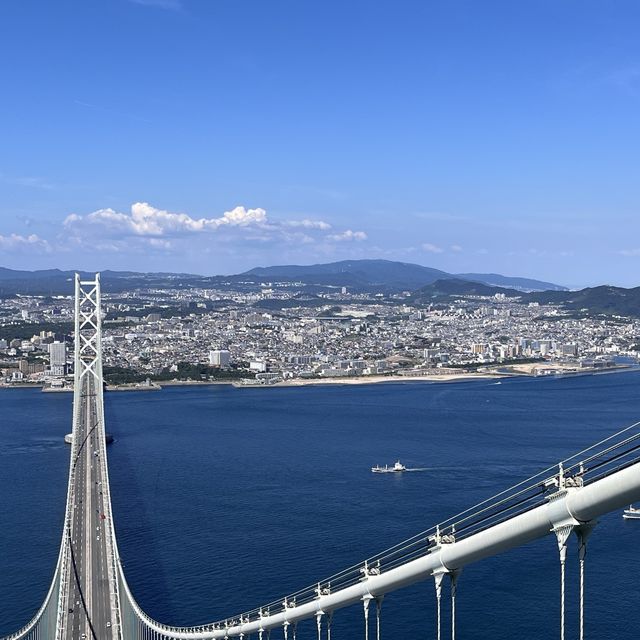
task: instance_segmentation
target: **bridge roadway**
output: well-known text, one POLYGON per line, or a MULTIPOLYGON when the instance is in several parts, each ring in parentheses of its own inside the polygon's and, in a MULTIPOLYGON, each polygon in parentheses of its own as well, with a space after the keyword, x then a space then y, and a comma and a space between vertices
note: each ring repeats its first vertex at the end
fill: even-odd
POLYGON ((105 451, 104 425, 100 424, 95 377, 90 374, 83 377, 79 397, 81 405, 74 426, 73 445, 72 514, 68 532, 69 577, 63 622, 65 640, 110 640, 115 637, 117 617, 113 612, 112 604, 115 600, 110 589, 109 564, 111 549, 108 515, 110 511, 105 503, 108 499, 105 451))

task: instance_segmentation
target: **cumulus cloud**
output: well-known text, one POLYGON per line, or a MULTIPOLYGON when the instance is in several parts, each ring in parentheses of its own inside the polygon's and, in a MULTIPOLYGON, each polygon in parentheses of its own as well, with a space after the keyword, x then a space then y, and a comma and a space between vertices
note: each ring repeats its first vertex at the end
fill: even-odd
POLYGON ((223 226, 238 227, 246 227, 250 225, 266 223, 267 218, 265 209, 246 209, 241 206, 236 207, 217 218, 194 218, 184 213, 174 213, 156 208, 146 202, 133 203, 130 213, 121 213, 109 208, 98 210, 85 216, 74 214, 68 215, 63 224, 70 229, 93 226, 98 226, 111 231, 140 236, 160 236, 192 232, 213 231, 223 226))
POLYGON ((425 251, 432 253, 443 253, 444 250, 440 247, 434 244, 430 243, 423 243, 421 248, 425 251))
POLYGON ((238 206, 216 217, 195 217, 188 214, 159 209, 146 202, 135 202, 127 213, 108 208, 100 209, 91 213, 80 215, 75 213, 68 215, 64 221, 65 238, 67 243, 76 246, 112 247, 112 251, 141 250, 145 248, 158 251, 178 251, 186 248, 185 242, 188 237, 191 248, 196 237, 200 237, 199 247, 207 246, 214 238, 217 245, 277 244, 286 246, 307 245, 329 246, 337 242, 362 241, 368 239, 365 231, 343 230, 334 230, 331 224, 321 220, 305 218, 281 220, 271 219, 263 208, 249 208, 238 206))
POLYGON ((334 242, 353 241, 362 241, 367 239, 367 234, 362 231, 355 231, 348 229, 343 232, 334 234, 327 235, 327 239, 334 242))
POLYGON ((7 236, 0 235, 0 250, 8 250, 6 251, 26 249, 50 251, 51 247, 47 241, 34 234, 26 236, 13 233, 7 236))

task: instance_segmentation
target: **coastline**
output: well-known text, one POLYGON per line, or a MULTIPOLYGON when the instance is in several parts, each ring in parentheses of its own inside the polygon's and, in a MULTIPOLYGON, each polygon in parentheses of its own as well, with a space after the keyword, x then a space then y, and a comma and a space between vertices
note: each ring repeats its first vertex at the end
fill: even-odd
MULTIPOLYGON (((577 369, 569 365, 556 365, 552 367, 541 363, 534 364, 510 367, 509 371, 497 369, 479 372, 468 372, 456 374, 434 374, 413 376, 383 375, 302 379, 290 379, 268 384, 235 380, 171 380, 154 382, 151 386, 123 385, 107 385, 105 391, 123 392, 132 391, 159 391, 165 387, 230 385, 238 389, 243 389, 349 385, 378 384, 404 384, 416 382, 441 383, 467 382, 477 380, 498 380, 525 377, 545 379, 559 379, 571 377, 620 373, 640 370, 640 366, 632 364, 622 364, 611 367, 577 369), (541 370, 551 370, 551 373, 537 373, 541 370)), ((73 392, 72 386, 59 389, 46 388, 41 382, 24 383, 0 384, 0 389, 22 389, 27 388, 40 389, 46 392, 73 392)))
POLYGON ((579 376, 621 373, 640 369, 640 367, 626 364, 605 368, 593 368, 578 370, 572 367, 555 367, 559 372, 552 374, 538 375, 535 370, 548 368, 537 364, 525 365, 509 372, 494 370, 479 372, 471 372, 456 374, 440 374, 413 376, 369 376, 330 378, 296 379, 269 384, 233 382, 233 386, 237 388, 271 388, 294 387, 325 385, 347 385, 395 383, 402 384, 417 382, 444 383, 467 382, 475 380, 493 380, 498 381, 504 379, 526 377, 544 379, 556 379, 579 376))
POLYGON ((506 376, 500 374, 490 373, 462 373, 460 374, 453 374, 410 376, 367 376, 332 378, 294 379, 266 385, 260 384, 233 384, 238 388, 276 387, 295 387, 325 385, 349 385, 420 382, 448 382, 490 379, 498 379, 506 376))
POLYGON ((236 381, 230 380, 168 380, 164 381, 159 381, 155 383, 160 387, 171 386, 199 386, 222 385, 232 385, 236 381))
POLYGON ((160 386, 156 384, 147 385, 134 383, 135 384, 111 385, 106 385, 104 390, 109 392, 113 391, 117 392, 138 391, 156 391, 161 390, 160 386))

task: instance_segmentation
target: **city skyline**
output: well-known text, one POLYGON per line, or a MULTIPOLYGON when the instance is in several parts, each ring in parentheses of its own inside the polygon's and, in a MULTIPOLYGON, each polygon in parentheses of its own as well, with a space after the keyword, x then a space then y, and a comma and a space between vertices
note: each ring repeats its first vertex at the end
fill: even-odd
POLYGON ((186 0, 115 0, 97 5, 56 5, 36 1, 6 8, 1 50, 14 64, 4 72, 6 99, 1 106, 4 151, 0 161, 0 266, 20 269, 69 268, 230 274, 265 265, 322 263, 341 259, 382 258, 420 264, 452 272, 494 272, 543 279, 575 288, 603 283, 637 287, 640 258, 637 171, 640 52, 634 27, 640 12, 633 2, 622 2, 604 12, 597 2, 543 2, 532 5, 419 2, 300 5, 292 2, 231 4, 186 0))

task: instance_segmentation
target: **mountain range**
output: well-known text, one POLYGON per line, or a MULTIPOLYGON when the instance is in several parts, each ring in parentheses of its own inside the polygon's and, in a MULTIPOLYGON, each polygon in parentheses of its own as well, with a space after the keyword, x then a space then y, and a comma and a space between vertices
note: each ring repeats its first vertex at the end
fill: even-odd
POLYGON ((344 286, 362 288, 380 288, 400 290, 414 290, 439 280, 452 279, 479 282, 487 285, 510 288, 522 291, 567 291, 566 287, 551 283, 527 278, 505 276, 497 274, 454 274, 417 264, 375 259, 377 260, 351 260, 303 266, 297 265, 284 265, 254 268, 240 275, 272 279, 302 282, 309 285, 344 286))
MULTIPOLYGON (((206 276, 182 273, 146 273, 127 271, 104 271, 100 273, 104 292, 117 293, 139 288, 212 288, 257 291, 275 282, 300 283, 300 294, 286 305, 322 306, 326 300, 313 294, 346 286, 349 292, 378 292, 393 294, 402 291, 410 291, 413 304, 429 304, 449 301, 466 296, 491 296, 500 293, 524 303, 536 302, 557 304, 578 314, 587 313, 640 317, 640 287, 628 289, 607 285, 571 291, 559 285, 532 279, 494 274, 453 274, 415 264, 380 260, 354 260, 306 266, 288 265, 255 268, 241 274, 221 276, 206 276)), ((0 298, 17 294, 34 295, 72 295, 74 272, 55 269, 33 271, 15 270, 0 267, 0 298)), ((260 302, 264 308, 271 308, 267 299, 260 302)), ((93 277, 93 273, 80 272, 81 277, 93 277)), ((274 309, 283 306, 281 302, 271 305, 274 309)))
MULTIPOLYGON (((312 289, 344 286, 356 291, 379 291, 389 293, 406 290, 412 291, 439 280, 460 279, 523 291, 562 291, 567 289, 557 284, 530 279, 492 274, 453 274, 416 264, 383 260, 353 260, 305 266, 293 265, 258 267, 240 274, 221 276, 206 276, 182 273, 146 273, 127 271, 103 271, 100 278, 105 292, 119 292, 140 287, 218 287, 251 288, 275 281, 300 283, 312 289)), ((9 295, 16 293, 47 295, 71 293, 74 272, 55 269, 23 271, 0 267, 0 294, 9 295)), ((80 272, 81 277, 93 277, 92 273, 80 272)))
POLYGON ((626 289, 607 285, 586 288, 575 291, 564 290, 559 292, 553 290, 524 292, 509 288, 500 287, 458 279, 443 279, 420 288, 412 293, 411 299, 414 304, 431 304, 439 302, 449 302, 456 298, 468 296, 493 296, 499 293, 523 303, 532 303, 561 305, 566 310, 580 315, 584 314, 599 315, 598 314, 640 317, 640 287, 626 289))

